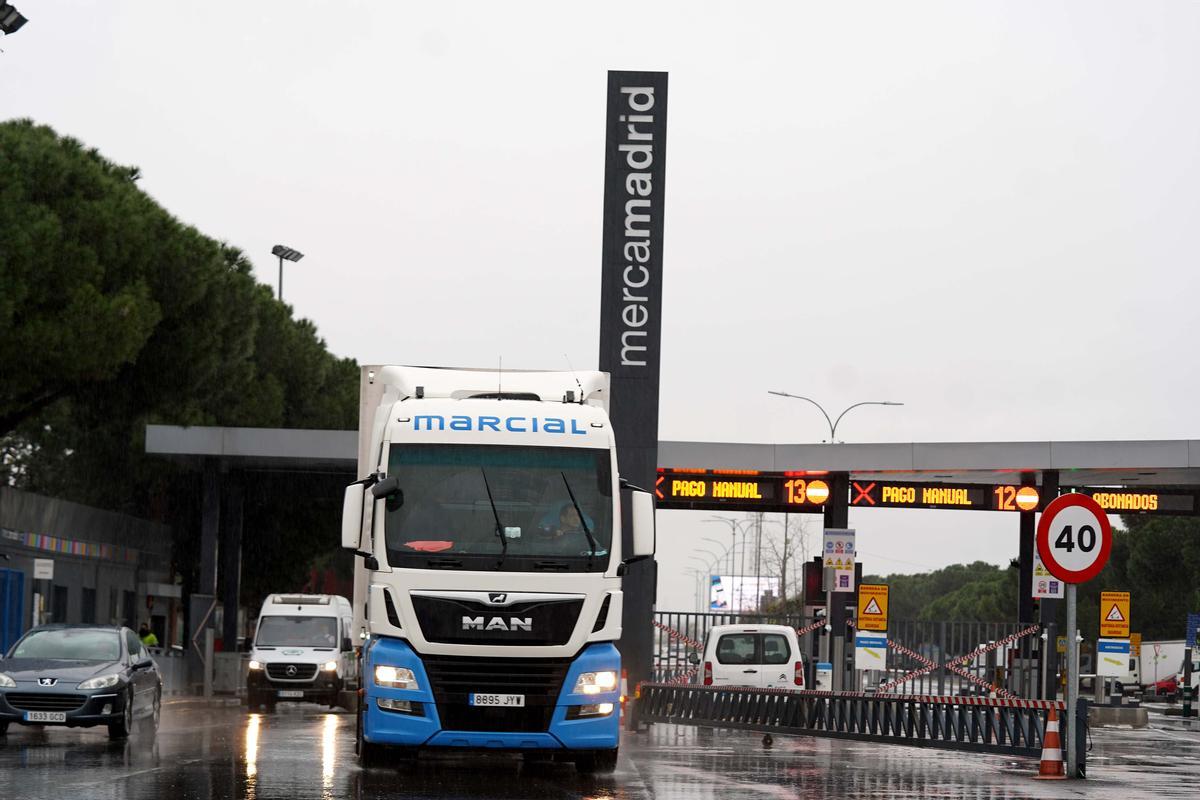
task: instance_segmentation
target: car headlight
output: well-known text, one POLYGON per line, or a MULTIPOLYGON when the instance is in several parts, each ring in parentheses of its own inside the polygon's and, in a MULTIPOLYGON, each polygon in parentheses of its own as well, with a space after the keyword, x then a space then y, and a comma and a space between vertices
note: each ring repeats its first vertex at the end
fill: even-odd
POLYGON ((414 672, 411 669, 386 665, 377 665, 374 670, 374 677, 376 685, 383 687, 401 689, 417 689, 418 687, 414 672))
POLYGON ((615 671, 583 672, 577 680, 574 689, 574 693, 591 694, 597 694, 615 690, 617 686, 617 675, 615 671))
POLYGON ((336 661, 327 661, 323 666, 324 671, 331 672, 335 672, 338 666, 336 661))
POLYGON ((3 673, 0 673, 0 688, 15 688, 17 683, 9 676, 3 673))
POLYGON ((77 688, 80 690, 90 690, 110 688, 116 686, 120 682, 121 676, 117 672, 88 679, 80 683, 77 688))
POLYGON ((263 664, 256 660, 250 660, 247 667, 251 670, 259 670, 263 669, 263 664))

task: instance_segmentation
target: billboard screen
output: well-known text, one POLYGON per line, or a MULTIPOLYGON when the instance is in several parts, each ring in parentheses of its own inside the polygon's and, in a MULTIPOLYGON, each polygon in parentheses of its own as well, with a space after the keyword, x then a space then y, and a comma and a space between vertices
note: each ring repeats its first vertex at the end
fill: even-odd
POLYGON ((752 612, 758 610, 762 596, 767 593, 776 594, 779 579, 772 577, 713 575, 710 578, 710 610, 722 612, 752 612))

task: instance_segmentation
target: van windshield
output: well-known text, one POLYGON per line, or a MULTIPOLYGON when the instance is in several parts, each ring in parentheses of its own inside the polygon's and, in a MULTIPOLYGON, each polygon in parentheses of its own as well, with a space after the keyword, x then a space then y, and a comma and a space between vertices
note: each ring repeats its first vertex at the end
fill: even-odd
POLYGON ((398 477, 404 501, 386 513, 387 558, 392 565, 425 567, 432 557, 442 566, 461 565, 464 569, 485 563, 490 570, 500 558, 500 569, 516 570, 529 569, 533 559, 552 559, 566 570, 605 570, 612 541, 612 485, 610 452, 603 449, 555 447, 436 444, 396 444, 390 450, 387 475, 398 477))
POLYGON ((268 616, 260 618, 255 643, 261 647, 337 647, 337 622, 335 618, 329 617, 268 616))

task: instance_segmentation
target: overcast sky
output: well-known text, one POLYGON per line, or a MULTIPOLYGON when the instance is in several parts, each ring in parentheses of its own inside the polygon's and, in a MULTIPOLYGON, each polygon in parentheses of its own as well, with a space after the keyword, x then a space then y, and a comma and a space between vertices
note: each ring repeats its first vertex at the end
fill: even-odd
MULTIPOLYGON (((0 44, 0 118, 31 117, 142 170, 141 186, 181 219, 248 252, 264 283, 277 280, 270 246, 282 242, 307 254, 285 275, 284 294, 298 315, 314 319, 333 352, 373 362, 547 368, 597 366, 605 70, 664 70, 670 73, 663 328, 662 439, 819 442, 825 422, 812 406, 765 395, 771 387, 816 397, 834 412, 863 398, 904 401, 904 408, 858 408, 838 428, 845 441, 1196 438, 1200 369, 1196 355, 1200 197, 1200 3, 1175 2, 633 3, 213 3, 18 0, 29 25, 0 44)), ((913 571, 977 558, 1003 564, 1016 553, 1017 521, 1007 514, 857 510, 850 515, 869 571, 913 571)), ((661 521, 661 608, 691 607, 691 580, 682 576, 690 541, 724 528, 698 525, 704 514, 672 512, 661 521)))

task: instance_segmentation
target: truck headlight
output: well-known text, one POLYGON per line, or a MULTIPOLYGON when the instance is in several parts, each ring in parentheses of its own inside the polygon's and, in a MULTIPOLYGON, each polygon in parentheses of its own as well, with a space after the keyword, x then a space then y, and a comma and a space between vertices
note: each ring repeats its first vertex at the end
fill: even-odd
POLYGON ((597 694, 615 690, 617 686, 617 675, 615 671, 583 672, 577 680, 574 689, 574 693, 591 694, 597 694))
POLYGON ((263 669, 263 664, 256 660, 250 660, 247 667, 251 670, 259 670, 263 669))
POLYGON ((336 661, 327 661, 323 666, 324 671, 329 672, 335 672, 338 666, 336 661))
POLYGON ((94 690, 115 687, 120 681, 120 674, 116 673, 109 674, 95 677, 85 680, 78 685, 78 690, 94 690))
POLYGON ((374 670, 374 678, 376 685, 387 688, 404 689, 417 689, 418 687, 414 672, 411 669, 386 665, 377 665, 374 670))

